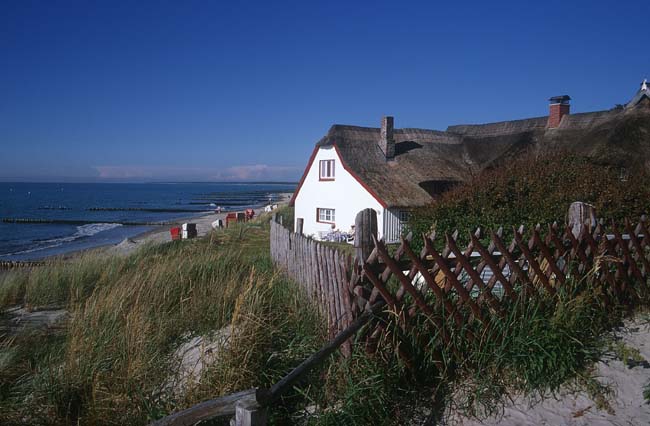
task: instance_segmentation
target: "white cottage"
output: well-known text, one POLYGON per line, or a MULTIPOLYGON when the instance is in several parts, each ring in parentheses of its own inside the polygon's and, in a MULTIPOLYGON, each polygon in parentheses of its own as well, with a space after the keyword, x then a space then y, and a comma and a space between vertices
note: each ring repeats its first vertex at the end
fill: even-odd
POLYGON ((453 184, 470 178, 485 168, 494 167, 530 149, 540 150, 557 149, 571 150, 593 158, 598 162, 626 168, 631 166, 650 169, 650 149, 646 139, 650 125, 650 88, 645 80, 629 104, 609 110, 570 115, 570 96, 551 97, 548 116, 485 124, 449 126, 446 131, 418 129, 393 129, 393 117, 383 117, 381 128, 334 125, 316 145, 291 202, 295 207, 295 218, 303 220, 303 233, 318 238, 334 230, 351 231, 358 211, 372 207, 377 213, 379 236, 387 242, 398 242, 409 211, 430 202, 453 184), (628 127, 638 129, 637 136, 640 140, 631 144, 626 132, 614 130, 628 127))
POLYGON ((418 129, 393 129, 393 117, 383 117, 381 129, 336 125, 331 128, 327 135, 316 145, 291 203, 295 208, 296 224, 299 219, 303 219, 303 233, 318 239, 333 230, 348 232, 352 230, 357 213, 366 208, 373 208, 377 213, 379 237, 389 242, 398 241, 409 210, 431 201, 432 192, 438 192, 458 180, 455 172, 451 176, 449 166, 437 167, 434 173, 423 173, 424 169, 429 169, 425 163, 426 158, 441 158, 439 148, 445 148, 445 144, 454 142, 444 132, 418 129))

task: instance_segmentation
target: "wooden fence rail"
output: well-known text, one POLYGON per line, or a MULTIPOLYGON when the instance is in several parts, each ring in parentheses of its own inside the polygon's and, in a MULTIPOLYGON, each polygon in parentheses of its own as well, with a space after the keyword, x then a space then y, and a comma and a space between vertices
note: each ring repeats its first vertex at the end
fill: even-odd
POLYGON ((270 244, 271 256, 276 266, 282 269, 302 287, 305 292, 317 305, 327 319, 329 333, 332 337, 348 326, 353 320, 349 287, 349 273, 351 262, 351 257, 301 234, 294 233, 284 227, 274 219, 271 223, 270 244))

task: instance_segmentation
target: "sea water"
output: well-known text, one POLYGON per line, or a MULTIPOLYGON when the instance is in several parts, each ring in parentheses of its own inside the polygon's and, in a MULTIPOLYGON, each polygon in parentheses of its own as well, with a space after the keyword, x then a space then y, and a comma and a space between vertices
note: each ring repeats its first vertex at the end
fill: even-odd
POLYGON ((277 201, 279 193, 293 192, 295 184, 283 183, 167 183, 125 184, 91 183, 0 183, 0 260, 33 260, 45 257, 119 242, 155 228, 147 225, 132 225, 136 223, 164 222, 212 212, 219 206, 225 211, 236 211, 277 201), (34 219, 47 223, 5 223, 3 219, 34 219), (84 223, 55 223, 60 220, 84 223))

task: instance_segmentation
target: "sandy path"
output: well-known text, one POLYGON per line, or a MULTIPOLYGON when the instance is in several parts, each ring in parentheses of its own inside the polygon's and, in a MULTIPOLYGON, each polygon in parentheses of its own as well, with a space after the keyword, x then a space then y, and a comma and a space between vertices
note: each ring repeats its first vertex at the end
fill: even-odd
MULTIPOLYGON (((485 419, 481 422, 474 419, 461 418, 451 413, 442 424, 468 426, 500 425, 505 426, 551 425, 581 426, 628 425, 650 425, 650 405, 643 398, 643 388, 650 384, 650 366, 644 365, 629 366, 612 354, 608 354, 595 365, 595 374, 599 382, 609 386, 613 393, 604 397, 610 406, 609 410, 596 408, 598 404, 591 399, 586 392, 573 392, 563 388, 556 397, 538 401, 526 396, 518 395, 504 407, 503 416, 485 419)), ((625 323, 625 327, 615 333, 615 339, 630 348, 636 348, 644 359, 650 361, 650 326, 647 316, 641 316, 625 323)))

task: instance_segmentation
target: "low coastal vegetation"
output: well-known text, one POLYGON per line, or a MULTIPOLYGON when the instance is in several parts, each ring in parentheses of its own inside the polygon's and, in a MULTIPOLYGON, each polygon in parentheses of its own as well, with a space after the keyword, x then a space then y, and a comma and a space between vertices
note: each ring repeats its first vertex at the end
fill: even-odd
POLYGON ((0 299, 3 309, 20 303, 32 310, 54 305, 69 311, 68 324, 57 332, 25 329, 2 337, 0 349, 0 416, 2 424, 140 424, 206 399, 251 387, 269 385, 319 347, 323 339, 321 319, 296 291, 294 285, 274 271, 268 256, 268 231, 262 222, 254 226, 239 227, 201 239, 145 247, 128 257, 87 254, 69 261, 55 261, 31 271, 15 271, 0 278, 0 299), (174 354, 179 345, 197 336, 208 339, 224 328, 234 330, 222 347, 207 346, 216 352, 195 382, 179 391, 176 382, 179 366, 174 354))
POLYGON ((512 227, 523 225, 528 229, 538 224, 546 225, 555 222, 564 226, 568 207, 575 200, 594 205, 599 218, 621 221, 626 218, 636 221, 641 215, 650 212, 650 177, 647 172, 623 169, 596 164, 584 157, 568 152, 559 152, 547 154, 530 154, 524 155, 492 170, 487 171, 445 193, 437 200, 428 206, 415 210, 409 219, 407 228, 417 236, 435 229, 439 236, 459 230, 461 240, 478 228, 493 230, 503 226, 505 234, 511 236, 512 227))

